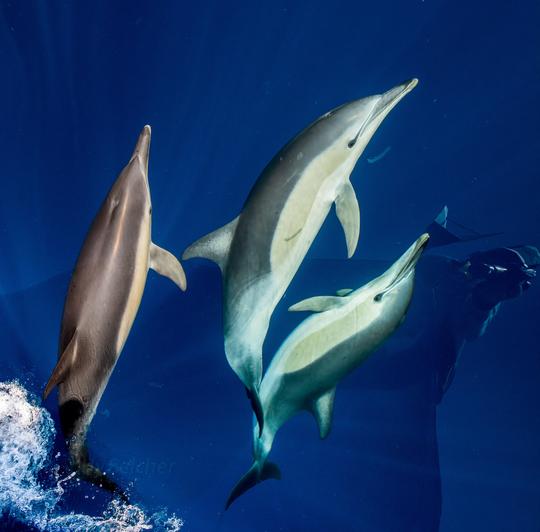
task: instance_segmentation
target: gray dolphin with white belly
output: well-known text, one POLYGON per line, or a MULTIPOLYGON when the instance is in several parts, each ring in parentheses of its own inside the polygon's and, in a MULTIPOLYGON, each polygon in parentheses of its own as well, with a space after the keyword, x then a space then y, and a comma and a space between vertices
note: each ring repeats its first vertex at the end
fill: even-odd
POLYGON ((113 491, 119 491, 116 485, 97 468, 90 463, 85 443, 87 430, 94 416, 98 404, 125 343, 139 307, 144 289, 149 267, 169 278, 185 291, 186 279, 181 265, 174 256, 151 242, 151 203, 148 179, 148 165, 151 131, 149 126, 144 126, 130 161, 120 174, 97 213, 84 242, 71 278, 64 306, 59 345, 59 360, 44 390, 44 400, 57 384, 59 391, 58 399, 61 428, 68 442, 71 465, 83 478, 113 491))
POLYGON ((299 412, 304 410, 311 411, 317 422, 321 438, 326 438, 331 427, 335 389, 340 380, 365 361, 396 329, 404 319, 412 297, 415 267, 429 239, 428 234, 423 234, 385 273, 355 291, 339 291, 348 295, 309 298, 291 307, 291 311, 313 311, 317 313, 304 320, 289 336, 277 352, 263 379, 260 390, 260 397, 265 419, 265 424, 261 437, 256 422, 253 431, 253 465, 232 490, 227 502, 227 508, 239 496, 258 483, 269 478, 281 478, 278 466, 266 461, 276 434, 283 424, 299 412))
POLYGON ((262 374, 262 349, 272 313, 293 278, 333 205, 344 230, 349 258, 353 255, 357 245, 360 227, 360 217, 357 199, 349 179, 357 161, 377 128, 393 107, 416 86, 417 80, 413 79, 382 94, 368 97, 343 105, 321 117, 300 133, 277 154, 263 171, 250 193, 239 216, 230 223, 195 242, 183 253, 183 259, 198 257, 214 260, 221 268, 223 280, 225 350, 228 362, 245 386, 261 428, 263 427, 263 416, 258 395, 262 374))

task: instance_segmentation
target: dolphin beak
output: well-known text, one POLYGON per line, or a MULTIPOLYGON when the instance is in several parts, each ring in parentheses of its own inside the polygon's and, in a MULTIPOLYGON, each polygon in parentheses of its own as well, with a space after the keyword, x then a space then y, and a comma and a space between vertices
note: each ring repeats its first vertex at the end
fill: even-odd
POLYGON ((370 119, 372 121, 377 118, 378 118, 382 121, 388 114, 401 100, 405 96, 415 88, 418 83, 418 79, 414 78, 387 91, 380 96, 380 99, 377 103, 370 119))
POLYGON ((132 159, 138 157, 140 161, 143 165, 145 169, 146 176, 148 172, 149 150, 150 150, 151 132, 151 128, 149 125, 145 125, 140 134, 136 145, 132 155, 132 159))
POLYGON ((406 267, 409 271, 415 267, 422 254, 428 243, 430 236, 428 233, 424 233, 415 242, 412 247, 411 254, 410 258, 406 267))
POLYGON ((378 96, 375 104, 368 116, 364 120, 354 140, 349 145, 350 148, 357 139, 369 129, 372 134, 390 112, 401 100, 405 96, 417 85, 418 79, 414 78, 401 84, 378 96))
POLYGON ((429 241, 429 234, 424 233, 414 242, 398 261, 399 268, 390 284, 381 292, 375 296, 375 301, 380 301, 384 295, 394 289, 398 284, 409 276, 414 269, 429 241))
POLYGON ((402 267, 397 274, 394 282, 398 282, 402 279, 409 275, 409 274, 415 267, 429 241, 429 233, 424 233, 415 241, 405 253, 402 258, 402 267))

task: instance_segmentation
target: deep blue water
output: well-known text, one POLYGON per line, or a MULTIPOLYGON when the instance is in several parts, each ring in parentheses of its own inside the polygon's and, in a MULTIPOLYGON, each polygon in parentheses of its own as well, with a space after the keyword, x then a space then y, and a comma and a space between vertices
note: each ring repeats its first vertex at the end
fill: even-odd
MULTIPOLYGON (((482 232, 504 232, 494 239, 437 251, 460 258, 471 250, 521 243, 539 245, 540 85, 540 5, 534 1, 457 3, 448 1, 244 3, 216 2, 33 2, 1 0, 0 21, 0 154, 2 161, 0 208, 0 337, 2 341, 1 381, 14 379, 38 397, 55 363, 62 307, 70 273, 91 220, 120 169, 127 161, 140 128, 148 122, 153 130, 149 175, 153 206, 153 240, 178 255, 197 238, 235 218, 263 166, 296 132, 330 109, 352 99, 382 92, 406 79, 418 76, 420 83, 383 122, 351 176, 362 212, 361 238, 354 260, 345 263, 345 243, 334 213, 328 217, 297 277, 275 312, 265 347, 265 364, 302 316, 287 316, 287 306, 310 295, 327 294, 380 272, 380 264, 369 259, 393 260, 414 240, 445 203, 454 218, 482 232)), ((385 446, 399 445, 400 434, 415 429, 419 440, 427 438, 412 406, 404 417, 404 405, 415 403, 407 389, 391 389, 370 379, 377 355, 338 386, 332 434, 321 443, 311 416, 304 414, 289 422, 278 435, 271 458, 281 466, 283 480, 262 483, 222 513, 228 492, 251 463, 251 414, 243 389, 225 361, 221 324, 221 282, 217 266, 196 260, 185 263, 189 290, 181 295, 173 284, 151 272, 136 322, 94 419, 88 441, 92 458, 131 488, 133 501, 149 515, 164 509, 185 521, 184 531, 424 531, 408 527, 410 513, 433 512, 429 493, 384 476, 390 466, 407 470, 408 463, 387 464, 385 446)), ((486 335, 464 347, 453 384, 436 410, 442 493, 441 531, 540 531, 540 458, 538 285, 521 298, 505 303, 486 335)), ((55 507, 56 516, 73 512, 100 516, 108 503, 108 496, 70 479, 55 507)), ((53 467, 68 475, 63 442, 49 430, 44 437, 54 447, 36 482, 54 486, 53 467)), ((56 405, 53 397, 44 404, 57 423, 56 405)))

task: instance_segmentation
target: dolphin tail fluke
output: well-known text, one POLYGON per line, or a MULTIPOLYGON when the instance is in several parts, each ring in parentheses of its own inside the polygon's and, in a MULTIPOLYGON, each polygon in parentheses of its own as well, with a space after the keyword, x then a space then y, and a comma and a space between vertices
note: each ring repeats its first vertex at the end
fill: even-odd
POLYGON ((129 499, 123 489, 121 488, 104 473, 90 463, 86 463, 78 469, 82 478, 118 496, 124 503, 129 503, 129 499))
POLYGON ((265 462, 261 470, 258 463, 256 461, 244 476, 239 481, 234 487, 229 496, 226 503, 225 510, 227 510, 236 499, 262 481, 269 479, 281 480, 281 473, 278 466, 270 462, 265 462))
POLYGON ((238 221, 238 217, 226 225, 201 238, 188 247, 184 252, 182 256, 183 261, 192 258, 205 258, 214 262, 219 266, 222 271, 224 270, 227 260, 230 247, 238 221))
POLYGON ((246 394, 249 400, 257 421, 259 429, 259 437, 261 437, 264 426, 264 415, 263 410, 258 391, 254 388, 250 389, 246 387, 246 394))
POLYGON ((71 465, 79 474, 81 478, 118 496, 124 503, 129 503, 129 500, 125 492, 110 478, 98 468, 91 464, 89 460, 88 452, 85 446, 76 445, 72 446, 70 444, 70 451, 71 465))

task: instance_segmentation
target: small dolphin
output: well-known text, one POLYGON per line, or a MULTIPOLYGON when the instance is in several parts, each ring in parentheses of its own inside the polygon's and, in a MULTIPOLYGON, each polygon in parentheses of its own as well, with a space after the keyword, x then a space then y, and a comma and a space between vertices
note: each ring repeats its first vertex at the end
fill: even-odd
POLYGON ((116 484, 89 462, 85 441, 88 428, 94 416, 98 404, 125 343, 140 304, 149 267, 169 278, 182 289, 186 290, 186 279, 181 265, 173 255, 151 242, 151 202, 148 181, 148 164, 151 133, 150 126, 145 126, 140 135, 132 157, 115 182, 95 218, 85 239, 72 275, 65 302, 61 327, 58 362, 47 384, 43 396, 44 400, 57 384, 59 388, 58 402, 61 427, 68 443, 71 464, 87 481, 121 493, 116 484))
POLYGON ((225 352, 230 365, 245 386, 261 428, 263 427, 263 417, 258 392, 262 376, 262 349, 272 313, 298 269, 334 203, 337 215, 343 227, 349 258, 354 254, 359 236, 360 218, 358 203, 349 177, 364 149, 381 122, 400 100, 416 86, 417 80, 413 79, 382 94, 365 98, 343 105, 324 115, 300 133, 277 154, 263 171, 250 193, 239 216, 230 223, 200 239, 185 250, 183 260, 198 257, 213 260, 220 266, 223 278, 225 352))
POLYGON ((325 438, 329 433, 331 426, 335 389, 340 380, 361 364, 391 335, 404 319, 412 297, 415 267, 429 239, 428 234, 423 234, 385 273, 355 291, 344 290, 339 292, 347 295, 310 298, 292 306, 290 311, 313 311, 318 313, 307 318, 292 332, 277 352, 265 375, 261 385, 260 394, 265 420, 262 436, 258 437, 259 431, 256 423, 253 432, 253 465, 233 489, 226 504, 227 508, 238 497, 258 483, 269 478, 280 478, 280 472, 277 466, 267 461, 276 433, 286 421, 302 410, 310 410, 317 422, 321 438, 325 438))

